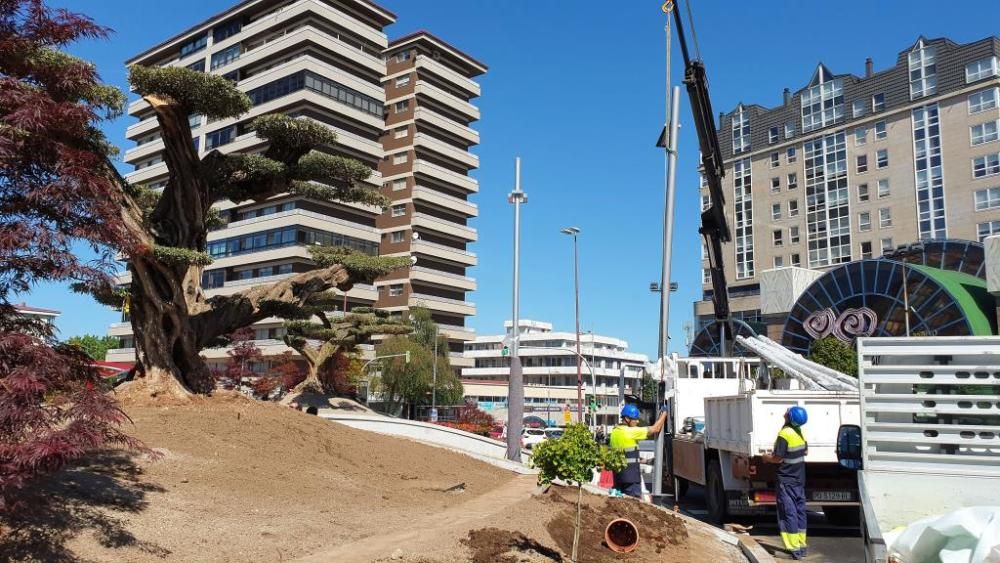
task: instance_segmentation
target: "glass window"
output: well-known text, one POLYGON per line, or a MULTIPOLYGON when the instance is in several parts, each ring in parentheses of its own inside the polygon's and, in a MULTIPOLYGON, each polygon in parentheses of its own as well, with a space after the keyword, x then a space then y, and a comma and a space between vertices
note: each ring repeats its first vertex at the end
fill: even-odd
POLYGON ((397 297, 403 294, 403 284, 394 284, 389 286, 389 297, 397 297))
POLYGON ((409 132, 409 127, 402 127, 394 130, 394 138, 404 138, 408 136, 409 132))
POLYGON ((399 243, 403 242, 404 238, 405 231, 396 231, 391 233, 390 239, 392 243, 399 243))
POLYGON ((772 178, 771 179, 771 192, 773 193, 780 192, 780 178, 778 177, 774 177, 772 178))
POLYGON ((978 211, 997 208, 1000 207, 1000 187, 993 187, 993 188, 975 191, 975 210, 978 211))
POLYGON ((215 69, 238 59, 241 53, 241 46, 237 44, 213 54, 211 58, 211 69, 215 69))
POLYGON ((189 125, 192 129, 200 127, 202 118, 201 114, 195 113, 189 115, 189 125))
POLYGON ((883 256, 885 254, 893 249, 893 238, 881 238, 881 252, 883 256))
POLYGON ((796 151, 795 147, 789 147, 786 151, 787 162, 790 164, 796 162, 796 151))
POLYGON ((193 63, 186 66, 186 68, 197 72, 205 72, 205 59, 199 59, 193 63))
POLYGON ((392 164, 397 165, 406 163, 408 160, 408 152, 402 152, 392 156, 392 164))
POLYGON ((710 195, 706 194, 701 194, 701 210, 703 211, 707 210, 711 206, 710 195))
POLYGON ((789 228, 789 239, 791 244, 798 244, 800 241, 800 230, 798 226, 793 226, 789 228))
POLYGON ((705 267, 702 271, 702 283, 705 284, 711 283, 711 273, 710 269, 706 268, 705 267))
POLYGON ((936 51, 934 47, 925 46, 921 40, 914 51, 909 52, 908 59, 910 90, 910 99, 915 99, 936 93, 936 51))
POLYGON ((883 93, 877 93, 872 96, 872 108, 873 113, 880 112, 885 110, 885 98, 883 93))
POLYGON ((869 201, 869 188, 867 183, 863 183, 858 185, 858 202, 865 202, 869 201))
POLYGON ((406 189, 407 185, 407 181, 404 177, 403 179, 397 179, 392 182, 392 187, 393 191, 400 191, 406 189))
POLYGON ((183 44, 180 49, 180 57, 183 58, 189 55, 206 48, 207 44, 207 33, 204 33, 199 36, 194 38, 183 44))
POLYGON ((233 141, 235 137, 236 130, 236 126, 230 126, 225 128, 211 132, 206 135, 206 150, 227 144, 233 141))
POLYGON ((213 28, 213 43, 218 43, 240 32, 242 28, 242 22, 239 20, 234 20, 213 28))
POLYGON ((872 243, 867 241, 860 243, 861 259, 868 259, 872 258, 872 243))
POLYGON ((880 228, 887 228, 892 226, 891 212, 890 208, 879 208, 879 214, 880 228))
POLYGON ((793 137, 795 133, 795 125, 793 122, 789 122, 784 125, 784 136, 786 140, 793 137))
POLYGON ((863 100, 855 100, 852 104, 852 117, 856 118, 862 116, 864 112, 864 104, 863 100))
POLYGON ((784 266, 784 257, 782 256, 775 256, 773 259, 773 263, 775 268, 780 268, 784 266))
POLYGON ((867 138, 867 128, 863 127, 855 128, 854 134, 855 138, 855 145, 860 146, 866 144, 867 138))
POLYGON ((918 217, 918 234, 921 240, 946 237, 946 224, 940 129, 939 122, 939 110, 937 104, 930 104, 911 110, 912 117, 916 198, 918 217))
POLYGON ((780 220, 782 215, 782 208, 780 203, 773 203, 771 213, 773 220, 780 220))
POLYGON ((852 252, 847 153, 845 131, 840 131, 812 139, 805 143, 804 150, 806 211, 807 221, 806 229, 808 252, 806 259, 807 267, 816 268, 850 261, 852 252))
POLYGON ((791 266, 796 267, 800 266, 801 262, 800 257, 800 255, 794 252, 791 256, 791 266))
POLYGON ((871 231, 871 221, 870 212, 865 212, 859 213, 859 231, 871 231))
POLYGON ((822 67, 817 71, 821 74, 820 83, 802 92, 801 102, 802 131, 806 132, 839 122, 844 116, 843 79, 830 79, 825 76, 822 67))
POLYGON ((880 121, 875 123, 874 130, 875 128, 875 139, 878 140, 885 139, 887 136, 887 129, 885 121, 880 121))
POLYGON ((751 158, 747 157, 733 163, 733 179, 735 219, 734 217, 736 261, 737 269, 736 275, 737 279, 752 278, 755 274, 755 265, 753 249, 753 205, 751 188, 752 182, 751 174, 752 166, 751 158))
POLYGON ((411 57, 411 51, 401 51, 395 55, 395 60, 400 63, 409 60, 411 57))
POLYGON ((751 142, 751 133, 749 112, 745 111, 743 106, 739 105, 731 120, 732 144, 733 154, 738 154, 750 150, 751 142))
POLYGON ((968 64, 965 68, 966 79, 966 83, 974 82, 989 77, 998 75, 998 64, 996 56, 991 56, 968 64))
POLYGON ((858 155, 856 158, 856 173, 859 174, 866 173, 868 170, 868 164, 867 155, 858 155))
POLYGON ((998 131, 998 125, 1000 125, 1000 121, 995 120, 979 124, 970 127, 971 145, 975 146, 995 141, 1000 137, 998 131))
POLYGON ((789 200, 788 205, 788 217, 797 217, 799 213, 798 204, 798 200, 792 199, 794 200, 789 200))
POLYGON ((888 197, 890 194, 890 187, 888 178, 878 179, 877 185, 877 189, 878 197, 881 198, 888 197))
POLYGON ((293 269, 293 268, 292 264, 283 264, 278 266, 278 274, 288 274, 292 273, 293 269))
POLYGON ((779 247, 783 246, 783 232, 780 228, 772 231, 772 241, 774 246, 779 247))
POLYGON ((771 127, 769 130, 769 143, 772 144, 778 142, 780 133, 779 127, 771 127))
POLYGON ((779 158, 779 153, 777 152, 773 152, 770 156, 770 167, 775 167, 779 166, 780 163, 779 158))
POLYGON ((887 149, 881 149, 876 152, 876 165, 878 169, 886 168, 889 164, 888 153, 887 149))
POLYGON ((789 173, 787 176, 787 186, 788 190, 792 190, 798 188, 797 181, 797 173, 789 173))
POLYGON ((970 94, 968 98, 969 112, 971 114, 977 113, 998 107, 998 92, 1000 89, 996 88, 990 88, 990 89, 970 94))
POLYGON ((1000 221, 991 221, 989 222, 981 223, 977 225, 978 240, 982 243, 985 238, 995 234, 1000 233, 1000 221))
POLYGON ((406 214, 406 204, 399 204, 391 206, 391 217, 397 217, 402 216, 406 214))
POLYGON ((408 74, 395 78, 395 87, 397 88, 405 86, 409 84, 411 79, 410 75, 408 74))
POLYGON ((989 154, 979 157, 973 159, 973 178, 980 178, 1000 174, 1000 153, 989 154))

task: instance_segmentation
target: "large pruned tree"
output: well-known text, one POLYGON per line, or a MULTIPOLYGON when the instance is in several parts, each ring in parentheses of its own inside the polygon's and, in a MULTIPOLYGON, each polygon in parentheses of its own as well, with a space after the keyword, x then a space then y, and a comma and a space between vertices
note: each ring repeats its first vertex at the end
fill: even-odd
MULTIPOLYGON (((132 66, 128 77, 132 87, 156 114, 164 147, 163 158, 170 174, 160 194, 120 180, 124 202, 122 209, 131 233, 140 243, 127 252, 131 277, 129 292, 131 320, 146 385, 152 394, 166 393, 181 396, 212 391, 214 381, 198 351, 217 342, 220 337, 260 320, 295 310, 311 297, 332 288, 347 292, 357 282, 371 283, 376 277, 410 264, 407 258, 370 256, 338 247, 310 247, 310 253, 317 268, 269 285, 256 286, 240 293, 206 298, 202 288, 202 272, 211 261, 206 251, 207 233, 214 219, 213 204, 222 201, 261 201, 287 192, 320 200, 359 203, 382 208, 388 201, 374 188, 364 184, 372 170, 358 161, 322 152, 336 141, 334 131, 318 122, 281 115, 265 115, 251 122, 257 136, 269 143, 263 154, 224 154, 215 150, 200 158, 191 141, 188 115, 196 113, 215 119, 235 118, 250 110, 250 99, 225 78, 184 68, 132 66)), ((119 299, 109 286, 97 292, 111 303, 119 299)))
POLYGON ((323 393, 324 389, 320 377, 321 369, 338 353, 349 355, 355 353, 358 345, 371 343, 373 336, 407 334, 412 330, 408 325, 391 318, 388 312, 365 307, 355 309, 338 317, 327 313, 335 309, 340 298, 332 290, 310 296, 296 311, 286 310, 284 315, 297 318, 285 323, 286 331, 285 342, 305 359, 308 369, 306 377, 293 391, 323 393))

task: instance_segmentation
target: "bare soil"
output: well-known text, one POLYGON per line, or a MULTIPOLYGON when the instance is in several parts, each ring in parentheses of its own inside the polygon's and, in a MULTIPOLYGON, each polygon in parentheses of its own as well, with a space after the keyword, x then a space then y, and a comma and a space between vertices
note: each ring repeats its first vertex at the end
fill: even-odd
POLYGON ((113 451, 91 457, 85 464, 54 476, 33 490, 26 509, 17 515, 12 527, 0 531, 0 561, 284 561, 408 526, 410 522, 465 503, 509 482, 514 474, 447 450, 349 428, 276 404, 253 401, 234 393, 218 393, 211 398, 196 397, 188 401, 126 390, 121 396, 124 409, 135 423, 129 432, 161 454, 157 461, 113 451), (60 502, 40 502, 47 497, 60 497, 60 502))

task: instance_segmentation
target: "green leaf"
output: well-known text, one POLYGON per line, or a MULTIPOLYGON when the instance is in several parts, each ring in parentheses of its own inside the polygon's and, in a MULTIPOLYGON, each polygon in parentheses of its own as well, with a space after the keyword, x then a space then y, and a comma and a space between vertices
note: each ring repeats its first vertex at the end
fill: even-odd
POLYGON ((223 76, 196 71, 182 67, 149 67, 134 65, 129 68, 129 81, 135 91, 142 96, 156 96, 168 98, 181 106, 188 114, 197 112, 212 118, 236 117, 248 111, 251 107, 251 99, 223 76))

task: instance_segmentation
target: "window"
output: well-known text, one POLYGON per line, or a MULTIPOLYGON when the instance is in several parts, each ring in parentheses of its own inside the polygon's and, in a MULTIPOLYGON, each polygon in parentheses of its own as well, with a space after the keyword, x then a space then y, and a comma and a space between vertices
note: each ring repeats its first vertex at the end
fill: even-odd
POLYGON ((234 20, 213 28, 213 43, 218 43, 240 32, 242 28, 242 22, 239 20, 234 20))
POLYGON ((701 242, 701 259, 706 261, 709 257, 708 253, 708 249, 706 244, 703 239, 701 242))
POLYGON ((870 241, 860 242, 861 259, 868 259, 872 258, 872 244, 870 241))
POLYGON ((410 51, 403 51, 395 54, 395 59, 397 63, 401 63, 406 61, 410 59, 411 55, 410 51))
POLYGON ((738 154, 750 150, 751 144, 751 134, 749 113, 745 111, 743 106, 739 105, 731 120, 732 144, 733 154, 738 154))
POLYGON ((793 122, 789 122, 784 125, 784 135, 785 139, 793 138, 795 131, 795 126, 793 122))
POLYGON ((799 213, 798 204, 797 200, 793 199, 788 201, 788 217, 797 217, 799 213))
POLYGON ((865 212, 859 213, 859 231, 871 231, 871 221, 870 212, 865 212))
POLYGON ((989 77, 998 75, 998 62, 996 56, 986 58, 967 64, 965 68, 966 83, 971 83, 989 77))
POLYGON ((772 242, 775 247, 779 247, 783 246, 783 232, 780 228, 772 232, 772 242))
POLYGON ((748 156, 733 163, 733 185, 735 218, 734 216, 736 263, 737 268, 736 273, 737 279, 752 278, 755 274, 755 266, 753 248, 754 243, 753 230, 753 205, 751 188, 752 182, 751 174, 752 168, 752 160, 748 156))
POLYGON ((400 191, 406 189, 407 185, 407 180, 404 178, 400 179, 397 179, 392 182, 392 191, 400 191))
POLYGON ((890 196, 890 187, 888 178, 878 179, 877 186, 877 190, 878 198, 882 198, 890 196))
POLYGON ((865 202, 869 201, 869 188, 867 183, 863 183, 858 185, 858 202, 865 202))
POLYGON ((236 135, 236 126, 230 126, 225 128, 211 132, 206 135, 206 150, 227 144, 233 141, 236 135))
POLYGON ((398 139, 401 138, 407 137, 409 133, 408 127, 402 127, 394 130, 394 138, 398 139))
POLYGON ((970 94, 968 98, 969 112, 971 114, 977 113, 991 109, 996 108, 998 104, 998 88, 993 88, 970 94))
POLYGON ((206 48, 207 44, 207 33, 204 33, 199 36, 190 40, 182 45, 180 49, 180 57, 183 58, 189 55, 206 48))
POLYGON ((771 127, 769 130, 769 144, 778 143, 780 130, 779 127, 771 127))
POLYGON ((991 221, 989 222, 977 224, 978 241, 981 243, 989 236, 1000 233, 1000 221, 991 221))
POLYGON ((875 123, 874 130, 875 128, 875 139, 878 140, 885 139, 887 136, 887 129, 885 121, 880 121, 875 123))
POLYGON ((786 151, 787 163, 791 164, 792 163, 796 162, 796 151, 795 147, 789 147, 786 151))
POLYGON ((787 176, 787 186, 788 190, 792 190, 798 188, 797 181, 797 173, 789 173, 787 176))
POLYGON ((241 48, 240 44, 237 44, 216 53, 211 56, 211 69, 215 69, 238 59, 241 53, 241 48))
POLYGON ((405 231, 397 231, 390 233, 390 241, 393 243, 400 243, 404 241, 404 237, 405 231))
POLYGON ((893 249, 893 238, 881 238, 881 252, 883 256, 885 254, 893 249))
POLYGON ((189 115, 189 125, 192 129, 200 127, 202 118, 201 114, 195 113, 189 115))
POLYGON ((999 138, 998 133, 998 125, 1000 121, 989 121, 984 123, 978 124, 970 127, 971 145, 975 146, 995 141, 999 138))
POLYGON ((329 98, 374 116, 383 117, 383 106, 382 102, 328 79, 307 71, 301 71, 247 91, 247 94, 254 106, 259 105, 303 89, 308 89, 329 98))
POLYGON ((977 190, 975 193, 975 210, 979 211, 996 208, 1000 207, 1000 187, 995 187, 982 190, 977 190))
POLYGON ((395 87, 398 88, 408 85, 410 82, 411 78, 409 74, 395 78, 395 87))
POLYGON ((916 200, 918 216, 918 235, 920 240, 947 237, 944 193, 945 189, 942 162, 942 152, 939 119, 939 109, 937 103, 912 109, 912 134, 914 150, 914 167, 916 200))
POLYGON ((867 141, 867 128, 863 127, 855 128, 854 134, 855 140, 855 145, 858 146, 865 145, 867 141))
POLYGON ((794 252, 791 256, 791 266, 795 267, 799 267, 801 263, 800 256, 799 254, 795 253, 794 252))
POLYGON ((852 104, 852 117, 856 118, 862 116, 864 112, 864 104, 863 100, 855 100, 852 104))
POLYGON ((908 60, 910 83, 910 95, 911 99, 932 95, 936 92, 936 48, 925 46, 922 39, 917 45, 916 49, 909 53, 908 60))
POLYGON ((1000 153, 989 154, 979 157, 973 159, 973 178, 980 178, 1000 174, 1000 153))
POLYGON ((844 114, 843 80, 827 78, 824 66, 817 70, 819 83, 805 90, 801 96, 802 131, 806 132, 821 128, 842 121, 844 114))
POLYGON ((781 212, 782 208, 780 203, 774 203, 771 210, 772 220, 780 220, 782 216, 781 212))
POLYGON ((401 164, 405 164, 408 160, 408 153, 402 152, 392 156, 392 164, 397 165, 401 164))
POLYGON ((186 68, 197 72, 205 72, 205 60, 202 58, 186 66, 186 68))
POLYGON ((391 217, 398 217, 402 216, 406 214, 406 204, 400 204, 391 206, 391 217))
POLYGON ((711 273, 710 269, 706 268, 705 267, 702 271, 702 282, 703 284, 707 284, 711 283, 711 273))
POLYGON ((862 174, 868 172, 868 164, 867 155, 858 155, 856 158, 856 174, 862 174))
POLYGON ((851 220, 849 208, 849 185, 846 140, 847 136, 844 130, 810 139, 804 144, 803 157, 805 167, 804 182, 807 220, 805 231, 808 253, 806 257, 806 267, 816 268, 849 262, 852 254, 851 231, 851 220))
POLYGON ((784 257, 782 256, 776 256, 773 258, 773 262, 774 268, 779 268, 784 267, 784 257))
POLYGON ((883 93, 877 93, 872 96, 872 109, 873 113, 881 112, 885 110, 885 98, 883 93))
POLYGON ((403 294, 403 284, 393 284, 389 286, 389 290, 388 292, 390 297, 397 297, 403 294))
POLYGON ((235 84, 239 82, 240 78, 240 69, 237 69, 226 73, 222 75, 223 78, 235 84))
POLYGON ((394 113, 401 113, 407 111, 409 107, 409 100, 403 100, 394 104, 394 113))
POLYGON ((789 228, 789 236, 790 244, 798 244, 800 241, 800 231, 798 226, 793 226, 789 228))
POLYGON ((770 167, 773 168, 779 166, 780 163, 779 158, 779 153, 777 152, 773 152, 770 156, 770 167))
POLYGON ((774 177, 772 178, 771 179, 771 192, 774 193, 780 192, 780 178, 778 177, 774 177))
POLYGON ((710 195, 706 194, 701 194, 701 210, 704 211, 710 208, 711 204, 710 195))
POLYGON ((892 226, 891 209, 889 208, 879 208, 879 216, 880 228, 887 228, 892 226))
POLYGON ((888 152, 887 149, 881 149, 876 152, 876 168, 881 169, 886 168, 889 164, 888 152))

